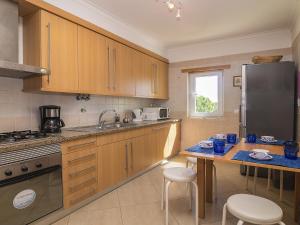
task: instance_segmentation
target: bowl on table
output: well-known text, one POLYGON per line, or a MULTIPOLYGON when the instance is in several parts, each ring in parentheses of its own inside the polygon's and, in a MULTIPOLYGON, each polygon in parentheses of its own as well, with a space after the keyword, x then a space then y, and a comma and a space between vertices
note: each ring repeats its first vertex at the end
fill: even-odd
POLYGON ((208 140, 204 140, 204 141, 199 142, 199 146, 202 148, 208 148, 206 149, 213 148, 213 141, 208 140))
POLYGON ((269 142, 270 143, 278 141, 276 140, 275 140, 274 136, 261 136, 261 140, 264 142, 269 142))

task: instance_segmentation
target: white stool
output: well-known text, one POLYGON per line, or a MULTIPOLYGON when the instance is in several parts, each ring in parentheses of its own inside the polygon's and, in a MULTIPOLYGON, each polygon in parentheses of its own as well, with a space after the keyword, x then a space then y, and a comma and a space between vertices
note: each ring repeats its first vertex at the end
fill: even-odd
POLYGON ((268 225, 275 224, 286 225, 281 221, 283 214, 282 209, 275 203, 267 199, 258 196, 245 194, 237 194, 228 198, 227 202, 224 206, 223 211, 222 225, 225 225, 226 220, 226 216, 227 210, 233 215, 239 219, 237 225, 242 225, 246 222, 254 224, 264 225, 268 225))
POLYGON ((165 198, 166 214, 165 223, 168 225, 168 211, 169 205, 168 203, 169 187, 172 182, 177 182, 190 183, 191 187, 190 188, 190 194, 191 198, 190 203, 190 207, 192 207, 192 185, 194 185, 195 189, 195 194, 196 198, 195 200, 196 204, 195 211, 195 219, 196 225, 198 225, 198 188, 197 183, 193 180, 195 180, 197 174, 196 173, 193 169, 189 168, 178 167, 174 167, 172 168, 168 168, 164 169, 163 174, 164 178, 163 179, 162 193, 161 206, 162 211, 164 208, 164 200, 165 198), (167 184, 166 182, 167 179, 167 184))
MULTIPOLYGON (((197 158, 193 157, 186 157, 186 168, 190 167, 189 166, 189 164, 193 165, 191 167, 193 170, 197 164, 197 158)), ((213 169, 214 185, 213 183, 214 190, 215 200, 217 197, 217 178, 216 171, 216 167, 213 163, 213 169)))

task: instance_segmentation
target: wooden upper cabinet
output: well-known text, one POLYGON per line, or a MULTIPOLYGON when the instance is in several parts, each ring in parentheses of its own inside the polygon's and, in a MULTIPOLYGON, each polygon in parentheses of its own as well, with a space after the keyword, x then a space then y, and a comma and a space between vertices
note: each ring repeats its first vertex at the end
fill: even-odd
POLYGON ((34 91, 36 90, 60 92, 75 93, 78 91, 78 64, 77 57, 78 53, 77 48, 78 26, 71 22, 42 10, 31 15, 24 17, 24 47, 24 62, 30 64, 50 69, 51 73, 47 76, 37 77, 24 80, 24 90, 34 91), (30 59, 32 54, 34 59, 30 59))
POLYGON ((158 61, 158 73, 157 90, 158 98, 163 99, 167 99, 169 98, 168 89, 168 64, 161 61, 158 61))
POLYGON ((109 89, 109 94, 121 96, 135 96, 135 83, 132 68, 132 56, 133 50, 126 46, 117 42, 108 39, 108 43, 109 53, 108 57, 109 59, 108 67, 109 79, 108 85, 109 89))
POLYGON ((134 50, 133 55, 133 74, 135 78, 135 95, 139 97, 151 97, 152 93, 152 79, 150 69, 150 61, 148 56, 140 52, 134 50))
POLYGON ((108 73, 108 52, 107 41, 105 37, 95 32, 80 26, 78 26, 78 60, 79 82, 79 93, 98 94, 106 94, 109 90, 108 84, 109 80, 108 73))

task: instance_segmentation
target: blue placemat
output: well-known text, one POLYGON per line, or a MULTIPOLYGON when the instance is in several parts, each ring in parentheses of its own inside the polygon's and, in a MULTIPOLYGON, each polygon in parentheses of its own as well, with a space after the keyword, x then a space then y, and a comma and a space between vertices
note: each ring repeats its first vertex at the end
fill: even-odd
POLYGON ((223 156, 235 145, 230 144, 226 144, 225 146, 224 153, 216 153, 214 152, 214 148, 206 149, 208 148, 203 148, 198 145, 196 145, 186 149, 186 151, 193 152, 208 154, 213 155, 218 155, 223 156))
POLYGON ((274 165, 292 168, 295 168, 300 169, 300 160, 299 156, 297 160, 291 160, 284 157, 286 156, 282 155, 270 154, 273 158, 270 160, 266 160, 262 161, 260 160, 256 160, 250 157, 249 155, 251 152, 252 151, 248 151, 240 150, 240 151, 236 153, 232 159, 233 160, 243 161, 261 164, 274 165))
MULTIPOLYGON (((240 140, 238 137, 236 140, 236 143, 232 145, 238 144, 240 141, 240 140)), ((207 140, 214 141, 215 138, 213 137, 211 137, 207 140)), ((229 144, 226 139, 225 138, 226 144, 229 144)))
MULTIPOLYGON (((256 144, 272 145, 283 146, 286 141, 282 140, 278 140, 275 142, 265 142, 260 139, 256 139, 256 144)), ((246 143, 248 143, 246 139, 245 142, 246 143)), ((250 142, 249 144, 251 144, 250 142)))

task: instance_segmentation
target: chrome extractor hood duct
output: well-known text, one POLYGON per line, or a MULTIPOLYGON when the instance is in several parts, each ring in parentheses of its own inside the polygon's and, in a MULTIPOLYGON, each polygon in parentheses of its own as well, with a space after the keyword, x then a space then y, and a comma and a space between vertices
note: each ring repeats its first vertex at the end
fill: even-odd
POLYGON ((18 7, 17 3, 11 0, 0 0, 0 77, 19 78, 23 78, 48 74, 48 70, 43 68, 21 64, 18 63, 18 7))

